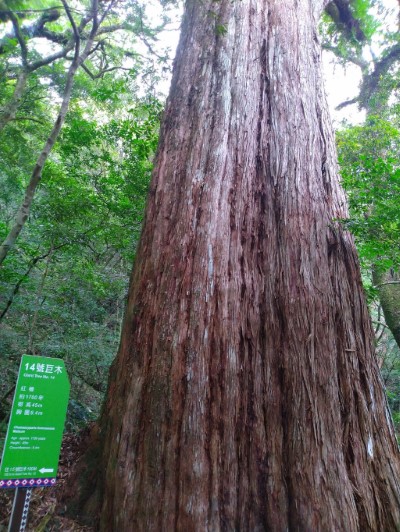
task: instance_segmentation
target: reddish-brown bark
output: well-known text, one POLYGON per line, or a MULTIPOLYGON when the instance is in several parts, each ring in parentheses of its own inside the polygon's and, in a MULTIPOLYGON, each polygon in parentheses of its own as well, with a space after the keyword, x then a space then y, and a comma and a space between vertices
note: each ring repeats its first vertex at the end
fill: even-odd
POLYGON ((318 2, 310 0, 191 1, 187 4, 140 247, 131 283, 120 349, 112 369, 108 393, 101 422, 103 454, 101 529, 118 531, 319 530, 396 530, 400 522, 399 456, 373 351, 373 337, 352 239, 334 221, 346 216, 345 200, 338 183, 334 144, 322 87, 317 29, 318 2))

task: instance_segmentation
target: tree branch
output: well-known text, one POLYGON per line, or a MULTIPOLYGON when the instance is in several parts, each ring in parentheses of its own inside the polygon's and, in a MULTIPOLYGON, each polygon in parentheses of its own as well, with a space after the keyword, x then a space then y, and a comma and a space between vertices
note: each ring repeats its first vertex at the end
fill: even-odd
POLYGON ((350 5, 352 1, 348 0, 333 0, 326 5, 325 11, 332 19, 339 31, 340 31, 348 38, 353 38, 360 42, 366 41, 366 37, 362 29, 359 21, 354 16, 350 5))
POLYGON ((326 42, 321 45, 323 49, 331 52, 340 59, 351 62, 362 69, 363 71, 368 69, 369 63, 360 56, 358 56, 349 53, 343 54, 338 47, 333 46, 326 42))
POLYGON ((340 110, 350 105, 352 105, 357 103, 360 101, 360 97, 358 96, 352 99, 348 100, 347 100, 339 104, 335 109, 336 110, 340 110))
MULTIPOLYGON (((58 33, 48 30, 45 26, 46 23, 57 20, 61 15, 57 9, 51 8, 53 9, 48 10, 35 22, 32 25, 19 28, 20 36, 23 40, 23 36, 31 38, 37 37, 46 39, 57 44, 64 45, 70 40, 70 36, 63 33, 58 33)), ((5 53, 5 45, 8 40, 18 36, 15 24, 13 24, 14 32, 6 35, 0 40, 0 54, 5 53)), ((15 16, 11 11, 10 16, 15 16)))
POLYGON ((25 68, 27 64, 27 56, 28 52, 26 44, 20 29, 19 23, 17 18, 14 13, 11 10, 9 13, 10 20, 11 19, 15 34, 20 46, 21 50, 21 55, 22 63, 24 67, 25 68))
POLYGON ((24 116, 18 116, 20 117, 15 117, 11 120, 14 121, 30 121, 43 125, 43 121, 32 117, 24 116))
MULTIPOLYGON (((47 8, 37 9, 27 9, 23 10, 19 9, 14 12, 18 15, 24 16, 27 13, 44 13, 58 9, 64 8, 62 7, 64 6, 60 5, 58 6, 52 6, 47 8)), ((79 13, 80 11, 76 9, 71 8, 71 10, 76 12, 79 13)), ((0 10, 0 14, 1 13, 5 12, 0 10)))
POLYGON ((361 99, 366 107, 368 105, 368 101, 377 90, 381 79, 400 58, 400 43, 396 43, 382 58, 382 59, 374 63, 374 69, 372 73, 368 75, 365 75, 361 86, 360 95, 360 101, 361 99))
POLYGON ((32 72, 55 61, 64 57, 66 57, 67 53, 74 47, 74 40, 71 40, 66 47, 62 50, 45 58, 39 60, 27 66, 29 72, 32 72))
POLYGON ((380 326, 385 327, 383 328, 389 329, 389 327, 384 323, 380 321, 372 320, 372 323, 377 325, 377 329, 375 330, 375 334, 377 334, 379 332, 380 326))

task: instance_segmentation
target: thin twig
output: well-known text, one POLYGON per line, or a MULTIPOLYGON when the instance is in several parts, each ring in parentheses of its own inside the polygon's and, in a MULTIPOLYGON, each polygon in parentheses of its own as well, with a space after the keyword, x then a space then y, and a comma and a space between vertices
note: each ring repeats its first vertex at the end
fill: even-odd
POLYGON ((7 302, 6 306, 0 315, 0 322, 2 321, 9 310, 14 300, 20 289, 23 282, 28 278, 30 273, 37 263, 41 260, 47 258, 50 254, 56 250, 60 249, 68 243, 64 243, 54 248, 51 248, 51 250, 44 254, 33 258, 30 263, 26 271, 18 281, 15 286, 7 302))
POLYGON ((380 321, 372 320, 372 323, 376 324, 377 326, 378 324, 378 330, 377 328, 376 332, 379 332, 380 325, 381 326, 388 329, 390 328, 384 323, 380 321))
POLYGON ((23 116, 19 116, 21 117, 16 117, 9 121, 30 121, 43 125, 43 121, 31 117, 23 116))
POLYGON ((81 66, 83 70, 87 73, 92 80, 99 79, 106 73, 111 72, 117 70, 131 71, 132 69, 120 66, 106 68, 100 71, 96 74, 93 74, 88 67, 84 64, 81 65, 81 66))
POLYGON ((400 281, 386 281, 388 282, 381 283, 374 286, 374 288, 378 288, 386 285, 395 285, 400 284, 400 281))
POLYGON ((75 60, 77 60, 79 56, 80 42, 80 36, 79 32, 72 15, 68 4, 67 4, 66 0, 61 0, 62 2, 68 18, 72 26, 75 39, 75 60))

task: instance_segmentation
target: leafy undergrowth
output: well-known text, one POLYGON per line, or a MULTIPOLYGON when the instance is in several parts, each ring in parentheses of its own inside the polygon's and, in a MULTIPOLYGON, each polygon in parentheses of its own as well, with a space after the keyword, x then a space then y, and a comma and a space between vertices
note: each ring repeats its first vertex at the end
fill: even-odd
MULTIPOLYGON (((57 485, 51 488, 34 488, 32 492, 32 496, 29 509, 28 524, 26 530, 29 532, 53 532, 57 531, 68 532, 93 532, 94 528, 80 525, 72 519, 63 516, 64 509, 59 501, 64 488, 71 479, 73 466, 85 450, 86 435, 88 429, 86 429, 79 434, 73 433, 64 434, 57 478, 57 485)), ((14 495, 14 490, 4 489, 0 491, 0 532, 6 532, 11 512, 14 495)))

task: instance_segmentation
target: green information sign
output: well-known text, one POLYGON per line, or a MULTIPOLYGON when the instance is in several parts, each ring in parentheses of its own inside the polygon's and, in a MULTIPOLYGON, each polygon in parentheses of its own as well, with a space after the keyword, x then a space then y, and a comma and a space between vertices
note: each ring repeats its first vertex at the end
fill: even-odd
POLYGON ((23 355, 19 372, 13 404, 0 467, 0 488, 10 488, 44 486, 55 485, 62 438, 69 394, 70 385, 63 360, 58 359, 23 355))

